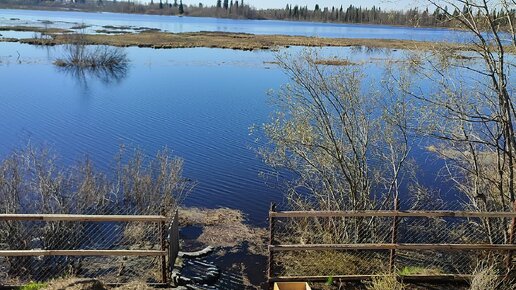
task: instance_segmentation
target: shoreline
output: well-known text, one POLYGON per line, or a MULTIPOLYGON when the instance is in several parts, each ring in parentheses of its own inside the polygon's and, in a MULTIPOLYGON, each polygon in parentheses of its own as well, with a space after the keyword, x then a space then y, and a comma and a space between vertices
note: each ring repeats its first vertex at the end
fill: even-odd
MULTIPOLYGON (((439 30, 462 31, 468 32, 467 30, 455 27, 439 26, 415 26, 396 24, 365 23, 344 22, 318 21, 284 19, 255 18, 227 17, 208 16, 184 15, 180 17, 203 18, 223 19, 236 20, 267 21, 281 21, 291 23, 325 24, 334 25, 348 25, 365 26, 392 27, 397 28, 420 29, 434 29, 439 30)), ((127 12, 117 12, 98 10, 91 10, 78 8, 62 7, 38 6, 31 6, 21 5, 14 7, 9 7, 9 5, 4 5, 0 4, 0 10, 4 9, 17 10, 22 10, 66 12, 102 13, 110 13, 128 15, 138 15, 161 16, 179 17, 179 15, 151 13, 127 12)))
MULTIPOLYGON (((293 46, 318 47, 354 47, 361 46, 373 48, 416 50, 448 49, 455 51, 470 51, 475 47, 470 44, 406 40, 355 38, 328 38, 282 35, 261 35, 241 33, 221 32, 200 32, 172 33, 156 31, 144 31, 135 33, 99 34, 84 34, 80 37, 85 44, 94 45, 106 45, 118 47, 145 47, 158 49, 193 48, 197 47, 231 49, 248 51, 257 50, 267 50, 293 46)), ((70 44, 74 42, 74 37, 70 37, 69 31, 57 31, 52 28, 38 28, 27 26, 0 26, 0 31, 28 31, 39 32, 49 36, 48 38, 12 38, 0 39, 0 42, 16 42, 28 44, 53 46, 55 45, 70 44)), ((514 53, 514 49, 507 47, 509 53, 514 53)))

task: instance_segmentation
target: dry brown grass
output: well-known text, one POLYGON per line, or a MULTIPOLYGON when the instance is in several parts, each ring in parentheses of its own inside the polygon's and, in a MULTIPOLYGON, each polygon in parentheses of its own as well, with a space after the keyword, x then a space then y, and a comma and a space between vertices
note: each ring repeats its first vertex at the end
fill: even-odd
POLYGON ((156 288, 151 287, 145 283, 143 282, 137 281, 133 281, 133 282, 123 285, 113 289, 114 290, 153 290, 156 288))
MULTIPOLYGON (((362 46, 370 48, 381 48, 415 50, 429 50, 468 51, 474 49, 472 45, 444 42, 440 43, 421 41, 387 39, 331 38, 279 35, 259 35, 240 33, 218 32, 208 32, 172 33, 149 30, 141 30, 141 33, 130 33, 85 35, 86 43, 94 45, 108 45, 122 47, 128 47, 132 46, 158 48, 164 49, 171 48, 190 48, 201 47, 246 50, 267 49, 274 49, 278 47, 298 46, 315 47, 331 46, 336 47, 362 46)), ((57 28, 49 28, 26 26, 0 26, 0 30, 23 31, 33 31, 52 35, 52 39, 28 38, 19 41, 23 43, 43 45, 57 45, 70 43, 70 37, 63 33, 68 33, 73 31, 57 28)), ((507 46, 505 50, 509 53, 515 53, 516 51, 513 46, 507 46)), ((331 62, 327 64, 343 65, 343 63, 331 62)))
POLYGON ((282 269, 282 276, 306 276, 351 275, 378 273, 382 273, 386 271, 386 264, 385 259, 372 255, 365 256, 355 253, 332 251, 302 251, 298 252, 283 252, 275 254, 275 259, 280 269, 282 269))
POLYGON ((189 226, 193 225, 202 226, 202 233, 197 240, 203 244, 218 247, 234 247, 244 242, 249 243, 249 251, 258 254, 264 254, 266 249, 265 246, 267 233, 266 229, 262 228, 251 227, 245 223, 245 217, 243 213, 237 210, 225 208, 215 209, 181 208, 179 214, 181 226, 189 226))
MULTIPOLYGON (((87 44, 102 45, 109 45, 121 47, 127 47, 132 46, 158 48, 183 48, 206 47, 244 50, 267 49, 273 49, 278 47, 299 46, 314 47, 331 46, 338 47, 361 46, 372 48, 381 48, 423 50, 439 49, 456 50, 471 50, 471 46, 463 44, 449 43, 440 43, 406 40, 380 39, 361 39, 331 38, 279 35, 257 35, 240 33, 214 32, 172 33, 155 31, 143 31, 139 33, 128 33, 113 35, 86 35, 87 44)), ((49 45, 67 44, 70 40, 66 35, 58 34, 71 31, 57 28, 46 28, 26 26, 1 26, 0 30, 31 31, 52 34, 52 39, 24 39, 20 42, 32 44, 49 45)), ((514 52, 514 48, 508 47, 508 50, 514 52)))
POLYGON ((48 283, 49 284, 45 287, 41 289, 45 290, 150 290, 155 288, 147 285, 146 283, 138 281, 134 281, 127 284, 122 285, 116 288, 110 287, 95 279, 89 279, 67 278, 57 279, 48 283))
MULTIPOLYGON (((501 289, 499 290, 505 289, 501 283, 502 281, 497 270, 493 265, 489 266, 479 265, 475 270, 473 274, 470 284, 470 290, 474 290, 497 289, 501 289)), ((511 288, 506 288, 509 289, 511 288)))
POLYGON ((106 290, 108 289, 104 284, 99 281, 95 279, 88 279, 66 278, 63 279, 57 279, 48 283, 49 284, 45 287, 41 289, 46 290, 106 290))
POLYGON ((37 32, 49 34, 62 33, 68 33, 73 31, 65 29, 57 28, 47 28, 43 27, 27 26, 0 26, 0 31, 8 31, 29 32, 37 32))
POLYGON ((405 286, 402 282, 398 281, 398 278, 394 275, 387 275, 383 276, 373 277, 372 280, 366 283, 366 289, 369 290, 402 290, 406 289, 406 284, 405 286))

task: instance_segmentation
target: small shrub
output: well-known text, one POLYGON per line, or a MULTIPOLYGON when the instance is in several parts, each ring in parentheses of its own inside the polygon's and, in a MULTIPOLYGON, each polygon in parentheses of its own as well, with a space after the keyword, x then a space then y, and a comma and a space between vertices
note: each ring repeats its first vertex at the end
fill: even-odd
POLYGON ((69 35, 69 44, 64 46, 64 57, 55 60, 54 64, 61 67, 74 67, 81 68, 104 69, 118 69, 116 68, 127 66, 128 60, 127 54, 123 49, 104 45, 98 46, 88 46, 88 42, 84 34, 80 34, 69 35))
MULTIPOLYGON (((122 149, 115 159, 112 171, 103 172, 95 168, 92 162, 87 158, 72 166, 64 164, 47 148, 40 149, 30 145, 25 149, 16 150, 0 161, 0 212, 9 214, 22 212, 42 214, 54 213, 107 215, 112 214, 166 215, 170 216, 175 213, 176 208, 193 186, 192 182, 182 177, 183 163, 181 159, 171 156, 165 148, 153 157, 148 157, 138 149, 132 154, 126 154, 122 149)), ((30 222, 0 222, 0 249, 26 250, 47 247, 58 249, 107 247, 105 248, 146 249, 157 249, 161 244, 157 238, 157 224, 134 224, 97 226, 81 223, 50 222, 36 226, 30 222)), ((8 260, 0 259, 0 280, 7 276, 10 282, 20 279, 32 279, 36 281, 44 281, 50 278, 60 277, 99 268, 103 259, 86 259, 70 257, 59 260, 53 257, 44 257, 40 259, 21 257, 13 257, 8 260)), ((124 269, 138 277, 154 277, 154 268, 140 269, 143 258, 124 259, 124 269)), ((37 284, 30 284, 20 290, 38 290, 37 284)), ((146 263, 152 263, 152 258, 148 258, 146 263)), ((107 263, 106 268, 116 267, 107 263)))
POLYGON ((393 275, 384 275, 386 276, 381 276, 373 277, 372 280, 366 283, 366 289, 369 290, 402 290, 406 289, 406 285, 399 281, 398 282, 397 276, 393 275))
POLYGON ((53 62, 56 66, 65 67, 95 68, 114 69, 118 67, 127 65, 128 61, 127 54, 120 48, 106 46, 86 47, 78 47, 74 44, 66 46, 65 50, 67 53, 65 57, 57 59, 53 62))

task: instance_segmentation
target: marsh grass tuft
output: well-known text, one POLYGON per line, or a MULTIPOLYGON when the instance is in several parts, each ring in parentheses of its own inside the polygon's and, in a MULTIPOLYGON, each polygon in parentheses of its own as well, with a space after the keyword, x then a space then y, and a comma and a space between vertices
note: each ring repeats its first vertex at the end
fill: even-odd
POLYGON ((514 289, 514 281, 504 280, 500 275, 498 268, 494 265, 490 265, 480 264, 476 268, 473 274, 470 284, 470 290, 475 290, 496 289, 503 290, 514 289))
POLYGON ((68 67, 89 68, 96 69, 100 68, 105 69, 116 69, 120 67, 127 66, 128 60, 127 54, 123 49, 104 45, 96 46, 88 46, 83 34, 76 34, 67 36, 72 40, 64 47, 65 56, 54 61, 54 65, 61 67, 68 67))
POLYGON ((405 284, 404 284, 398 280, 397 276, 393 275, 387 275, 383 276, 380 276, 374 277, 369 281, 365 283, 366 287, 367 290, 403 290, 407 288, 405 284))
POLYGON ((126 53, 122 49, 106 46, 98 46, 92 49, 85 47, 81 48, 74 45, 67 45, 65 49, 67 54, 66 57, 57 59, 54 62, 55 65, 61 67, 72 67, 89 68, 96 69, 94 68, 115 69, 122 66, 127 66, 128 60, 126 53))

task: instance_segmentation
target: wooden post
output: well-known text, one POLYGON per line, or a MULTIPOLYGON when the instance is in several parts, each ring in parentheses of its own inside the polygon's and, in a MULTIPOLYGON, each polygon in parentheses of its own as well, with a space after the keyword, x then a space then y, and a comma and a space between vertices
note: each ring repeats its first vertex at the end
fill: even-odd
MULTIPOLYGON (((391 244, 397 244, 398 229, 399 223, 399 217, 394 215, 393 220, 392 229, 391 240, 391 244)), ((396 250, 391 248, 390 252, 389 263, 389 273, 394 273, 396 254, 396 250)), ((394 210, 396 213, 399 209, 399 200, 397 196, 396 196, 394 200, 394 210)))
MULTIPOLYGON (((276 211, 276 205, 275 203, 271 203, 269 214, 269 244, 270 246, 274 245, 274 231, 275 221, 273 216, 272 213, 276 211)), ((273 268, 274 261, 273 258, 273 253, 269 246, 268 253, 268 286, 271 290, 273 286, 272 277, 274 275, 273 268)))
MULTIPOLYGON (((166 226, 165 221, 161 221, 159 224, 159 230, 161 245, 161 251, 166 251, 167 247, 166 242, 166 226)), ((165 255, 161 257, 161 267, 162 283, 165 284, 167 283, 167 272, 166 255, 165 255)), ((164 210, 162 210, 162 216, 164 216, 164 210)))
MULTIPOLYGON (((179 252, 179 237, 178 210, 176 209, 172 220, 167 230, 168 242, 168 263, 167 268, 169 274, 173 275, 175 263, 177 259, 179 252)), ((171 282, 176 284, 175 277, 173 277, 171 282)), ((178 286, 176 285, 174 284, 174 286, 178 286)))

